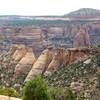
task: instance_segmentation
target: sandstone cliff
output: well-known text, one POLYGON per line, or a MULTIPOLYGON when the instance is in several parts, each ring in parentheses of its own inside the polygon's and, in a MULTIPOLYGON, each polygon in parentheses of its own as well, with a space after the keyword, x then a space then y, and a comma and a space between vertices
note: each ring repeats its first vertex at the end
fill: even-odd
POLYGON ((75 35, 73 43, 73 47, 77 47, 75 48, 80 47, 89 47, 90 45, 90 38, 88 32, 85 30, 87 29, 81 28, 77 34, 75 35))
POLYGON ((25 45, 14 45, 14 48, 13 46, 11 51, 13 52, 14 49, 16 48, 16 49, 12 57, 15 61, 19 61, 23 58, 21 57, 24 57, 27 51, 25 45))
POLYGON ((48 49, 47 49, 43 51, 37 60, 34 64, 31 70, 26 78, 25 82, 26 81, 27 81, 33 78, 37 75, 42 74, 47 68, 52 59, 52 54, 50 50, 48 49))
POLYGON ((35 60, 35 56, 32 49, 31 48, 27 48, 27 51, 23 58, 19 61, 15 68, 15 75, 21 74, 19 75, 24 74, 26 74, 27 75, 30 70, 32 66, 35 62, 36 58, 35 60))

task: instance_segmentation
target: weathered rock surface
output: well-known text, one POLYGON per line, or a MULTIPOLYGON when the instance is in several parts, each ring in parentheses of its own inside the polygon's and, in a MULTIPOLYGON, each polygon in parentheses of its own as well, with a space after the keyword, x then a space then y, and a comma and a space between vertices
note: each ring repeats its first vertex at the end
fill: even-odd
POLYGON ((23 99, 19 99, 17 98, 11 97, 0 95, 0 100, 21 100, 23 99))
POLYGON ((16 75, 21 74, 28 74, 28 73, 30 70, 32 66, 35 62, 36 61, 35 56, 32 49, 30 48, 28 48, 27 52, 24 56, 18 63, 15 68, 15 73, 16 75))
POLYGON ((11 46, 10 50, 4 54, 1 55, 0 58, 1 56, 0 63, 0 74, 1 72, 0 77, 1 78, 0 85, 3 86, 7 87, 10 86, 14 87, 17 85, 15 84, 19 84, 16 86, 20 86, 18 87, 20 88, 24 81, 24 80, 28 73, 31 69, 36 59, 35 60, 35 55, 33 49, 25 46, 26 45, 15 45, 11 46))
POLYGON ((52 60, 47 69, 47 71, 53 70, 59 66, 64 63, 64 49, 62 48, 58 49, 57 50, 57 51, 54 56, 52 60))
POLYGON ((12 57, 15 61, 19 61, 23 58, 21 57, 24 57, 27 51, 25 45, 15 45, 15 46, 11 51, 15 50, 13 49, 16 48, 16 49, 12 57))
POLYGON ((47 49, 43 51, 37 60, 34 64, 31 70, 26 78, 27 79, 25 81, 29 80, 35 77, 36 75, 41 74, 46 70, 48 66, 52 59, 52 54, 50 50, 48 49, 47 49))
POLYGON ((74 39, 73 46, 77 48, 78 47, 89 47, 90 45, 90 38, 88 33, 86 29, 87 28, 83 29, 85 28, 81 28, 77 34, 76 34, 74 39))
POLYGON ((87 61, 85 64, 84 61, 84 60, 69 64, 68 65, 64 65, 60 66, 55 70, 50 73, 51 74, 45 77, 48 82, 50 86, 57 87, 61 87, 65 88, 70 87, 73 91, 77 93, 77 97, 81 99, 82 95, 85 99, 94 100, 99 100, 100 94, 100 81, 99 83, 100 77, 99 79, 100 75, 100 74, 97 69, 100 67, 99 63, 100 59, 100 52, 98 53, 96 55, 96 53, 92 55, 92 54, 87 58, 92 60, 90 61, 92 62, 85 60, 85 61, 87 61), (90 62, 88 64, 88 61, 90 62))

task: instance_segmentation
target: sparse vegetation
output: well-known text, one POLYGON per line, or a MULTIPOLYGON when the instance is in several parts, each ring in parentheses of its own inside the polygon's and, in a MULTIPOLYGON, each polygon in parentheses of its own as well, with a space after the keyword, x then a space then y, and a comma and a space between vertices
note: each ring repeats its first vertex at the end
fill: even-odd
POLYGON ((48 92, 48 87, 45 81, 39 76, 36 77, 36 78, 27 82, 24 87, 23 92, 23 100, 50 100, 50 98, 48 92))
POLYGON ((92 98, 90 97, 99 98, 99 95, 100 97, 98 90, 99 92, 99 88, 100 90, 98 83, 99 85, 99 74, 97 74, 97 70, 99 67, 99 61, 100 63, 99 59, 100 55, 99 57, 100 54, 98 53, 99 54, 95 54, 95 55, 90 57, 89 59, 91 59, 91 62, 87 64, 84 63, 84 61, 80 61, 72 64, 59 67, 57 70, 53 71, 51 75, 47 77, 46 76, 46 80, 48 80, 49 85, 55 87, 62 87, 67 88, 65 87, 70 87, 72 82, 74 82, 74 80, 77 82, 81 83, 79 84, 83 83, 83 88, 81 88, 80 92, 78 92, 76 91, 77 96, 78 100, 83 100, 87 99, 92 100, 100 100, 98 99, 90 99, 92 98))
POLYGON ((15 89, 11 88, 0 87, 0 95, 3 95, 11 97, 19 97, 19 94, 18 93, 15 89))

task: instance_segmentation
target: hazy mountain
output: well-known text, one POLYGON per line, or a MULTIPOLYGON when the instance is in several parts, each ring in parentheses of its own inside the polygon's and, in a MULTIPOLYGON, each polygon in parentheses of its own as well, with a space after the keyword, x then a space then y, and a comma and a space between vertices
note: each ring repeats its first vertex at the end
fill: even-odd
POLYGON ((100 10, 98 10, 90 8, 81 8, 81 9, 74 11, 64 15, 64 16, 69 17, 95 17, 96 15, 96 17, 100 16, 100 10))

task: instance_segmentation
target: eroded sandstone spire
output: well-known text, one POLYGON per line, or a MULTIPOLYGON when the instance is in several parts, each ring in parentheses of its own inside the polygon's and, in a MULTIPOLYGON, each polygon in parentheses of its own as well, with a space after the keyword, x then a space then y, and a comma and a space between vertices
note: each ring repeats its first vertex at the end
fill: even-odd
POLYGON ((27 81, 33 78, 37 75, 44 73, 43 72, 48 66, 52 59, 52 55, 51 50, 47 49, 43 51, 37 60, 34 64, 31 70, 26 78, 25 82, 26 81, 27 81))
POLYGON ((78 33, 75 35, 73 43, 73 47, 77 48, 78 47, 89 47, 90 45, 90 38, 88 32, 89 31, 85 29, 87 28, 80 28, 78 33))

